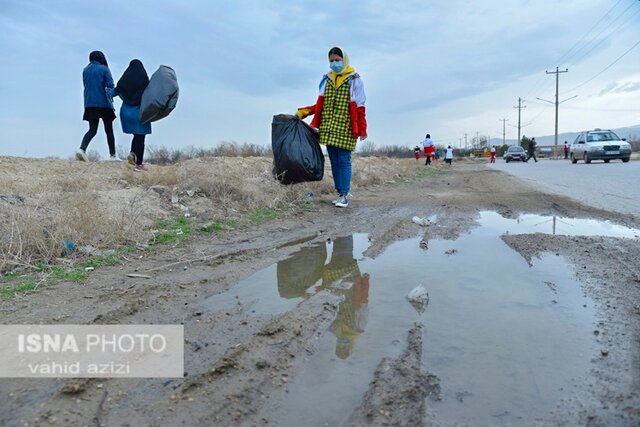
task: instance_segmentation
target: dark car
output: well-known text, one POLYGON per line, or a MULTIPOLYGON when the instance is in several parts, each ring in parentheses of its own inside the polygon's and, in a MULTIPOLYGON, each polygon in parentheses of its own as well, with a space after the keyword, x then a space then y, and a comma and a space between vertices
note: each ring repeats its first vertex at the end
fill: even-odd
POLYGON ((610 130, 596 129, 592 131, 586 131, 580 132, 570 147, 570 157, 573 164, 577 163, 578 160, 582 160, 587 164, 594 160, 602 160, 606 163, 613 159, 618 159, 625 163, 630 160, 631 152, 631 145, 610 130))
POLYGON ((510 146, 505 152, 503 156, 507 163, 513 160, 525 162, 526 160, 526 153, 523 147, 519 146, 510 146))

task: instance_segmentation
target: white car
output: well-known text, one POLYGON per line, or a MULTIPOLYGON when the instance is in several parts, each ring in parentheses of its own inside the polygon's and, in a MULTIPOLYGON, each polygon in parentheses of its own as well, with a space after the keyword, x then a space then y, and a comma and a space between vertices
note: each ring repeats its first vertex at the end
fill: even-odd
POLYGON ((587 164, 594 160, 602 160, 606 163, 613 159, 619 159, 626 163, 630 160, 631 152, 631 146, 625 139, 621 139, 611 130, 596 129, 589 131, 580 132, 570 147, 570 158, 573 165, 579 160, 583 160, 587 164))

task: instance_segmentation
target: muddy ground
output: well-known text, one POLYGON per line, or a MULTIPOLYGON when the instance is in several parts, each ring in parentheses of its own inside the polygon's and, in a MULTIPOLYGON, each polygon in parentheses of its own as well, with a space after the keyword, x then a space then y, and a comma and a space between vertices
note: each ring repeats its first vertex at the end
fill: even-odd
MULTIPOLYGON (((390 182, 355 191, 349 209, 337 209, 326 203, 315 203, 306 212, 215 235, 197 235, 184 242, 157 247, 154 251, 126 255, 121 265, 96 268, 87 284, 64 283, 2 302, 0 317, 3 324, 185 324, 185 376, 180 379, 0 379, 0 425, 278 425, 282 422, 273 415, 288 398, 288 384, 300 374, 315 351, 317 339, 328 332, 340 301, 336 295, 321 291, 281 315, 252 315, 240 301, 235 309, 216 311, 202 304, 206 297, 229 290, 235 283, 311 244, 359 232, 368 233, 372 243, 365 255, 374 259, 395 241, 412 237, 453 239, 475 226, 478 211, 489 210, 511 219, 523 213, 606 220, 640 229, 640 216, 623 215, 586 206, 560 196, 542 193, 499 172, 486 169, 483 164, 456 162, 452 168, 441 167, 443 173, 414 180, 390 182), (426 228, 412 222, 413 216, 426 217, 437 213, 438 223, 426 228), (151 279, 129 278, 125 274, 133 272, 149 275, 151 279)), ((640 243, 638 238, 575 237, 529 234, 503 236, 503 240, 529 261, 545 253, 557 253, 570 261, 583 291, 596 302, 598 322, 594 327, 599 350, 590 356, 591 369, 585 390, 569 390, 553 412, 539 415, 530 425, 640 425, 640 243)), ((405 350, 396 358, 381 358, 376 372, 371 372, 370 387, 350 413, 341 415, 347 425, 449 425, 430 411, 430 404, 439 398, 440 380, 421 363, 422 325, 417 324, 400 339, 405 350)), ((308 425, 324 425, 323 420, 309 420, 308 425)))

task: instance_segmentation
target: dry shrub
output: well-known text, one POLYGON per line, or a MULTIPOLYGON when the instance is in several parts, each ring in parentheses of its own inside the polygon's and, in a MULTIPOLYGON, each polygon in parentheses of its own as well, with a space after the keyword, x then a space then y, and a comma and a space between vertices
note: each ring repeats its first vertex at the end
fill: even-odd
POLYGON ((39 262, 49 263, 65 254, 67 240, 79 247, 89 245, 98 248, 107 248, 149 238, 143 228, 141 211, 133 198, 120 206, 106 206, 97 193, 93 192, 49 194, 36 200, 28 207, 16 205, 8 205, 7 214, 0 223, 0 271, 4 271, 20 266, 29 266, 39 262))
POLYGON ((179 171, 178 167, 174 165, 162 166, 158 166, 154 165, 149 167, 147 172, 140 172, 142 173, 133 172, 133 168, 127 168, 123 170, 121 177, 123 181, 131 185, 137 186, 138 185, 148 188, 155 185, 171 187, 178 184, 179 180, 178 175, 179 171))
POLYGON ((4 211, 8 214, 0 224, 0 272, 8 271, 17 267, 23 267, 32 265, 39 261, 47 262, 60 256, 64 249, 64 241, 61 233, 55 222, 47 218, 42 218, 37 209, 19 209, 14 206, 10 206, 4 211))
MULTIPOLYGON (((329 161, 325 161, 325 176, 323 181, 284 185, 272 177, 272 157, 208 157, 185 160, 175 165, 160 166, 152 165, 149 172, 134 173, 129 165, 107 162, 89 163, 47 159, 5 159, 0 156, 0 182, 4 193, 16 193, 14 205, 0 198, 0 271, 23 265, 32 265, 38 261, 52 262, 64 252, 66 239, 80 246, 87 245, 102 248, 149 240, 150 227, 157 219, 174 217, 183 214, 182 207, 170 202, 174 187, 179 196, 179 202, 190 209, 192 221, 205 223, 218 219, 240 218, 258 209, 269 208, 284 213, 295 213, 308 202, 307 193, 313 192, 313 202, 335 192, 329 161)), ((412 158, 398 159, 353 156, 352 194, 356 197, 362 188, 415 176, 417 165, 412 158)))
POLYGON ((247 158, 240 161, 236 158, 217 157, 186 161, 181 166, 179 187, 184 190, 194 189, 206 196, 218 208, 225 212, 234 211, 245 211, 254 209, 258 207, 273 207, 286 198, 285 193, 277 181, 271 177, 271 160, 264 158, 247 158))

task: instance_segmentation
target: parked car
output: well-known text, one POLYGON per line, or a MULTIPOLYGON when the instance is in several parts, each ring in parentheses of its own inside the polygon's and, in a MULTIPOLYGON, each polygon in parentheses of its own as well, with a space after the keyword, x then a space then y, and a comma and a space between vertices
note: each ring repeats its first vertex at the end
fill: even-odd
POLYGON ((523 147, 519 146, 510 146, 505 152, 503 156, 507 163, 513 160, 525 162, 526 160, 526 153, 523 147))
POLYGON ((625 139, 621 139, 612 130, 603 130, 597 128, 591 131, 584 131, 579 133, 570 147, 570 159, 574 165, 579 160, 583 160, 587 164, 594 160, 602 160, 606 163, 613 159, 619 159, 626 163, 630 160, 631 152, 631 146, 625 139))

